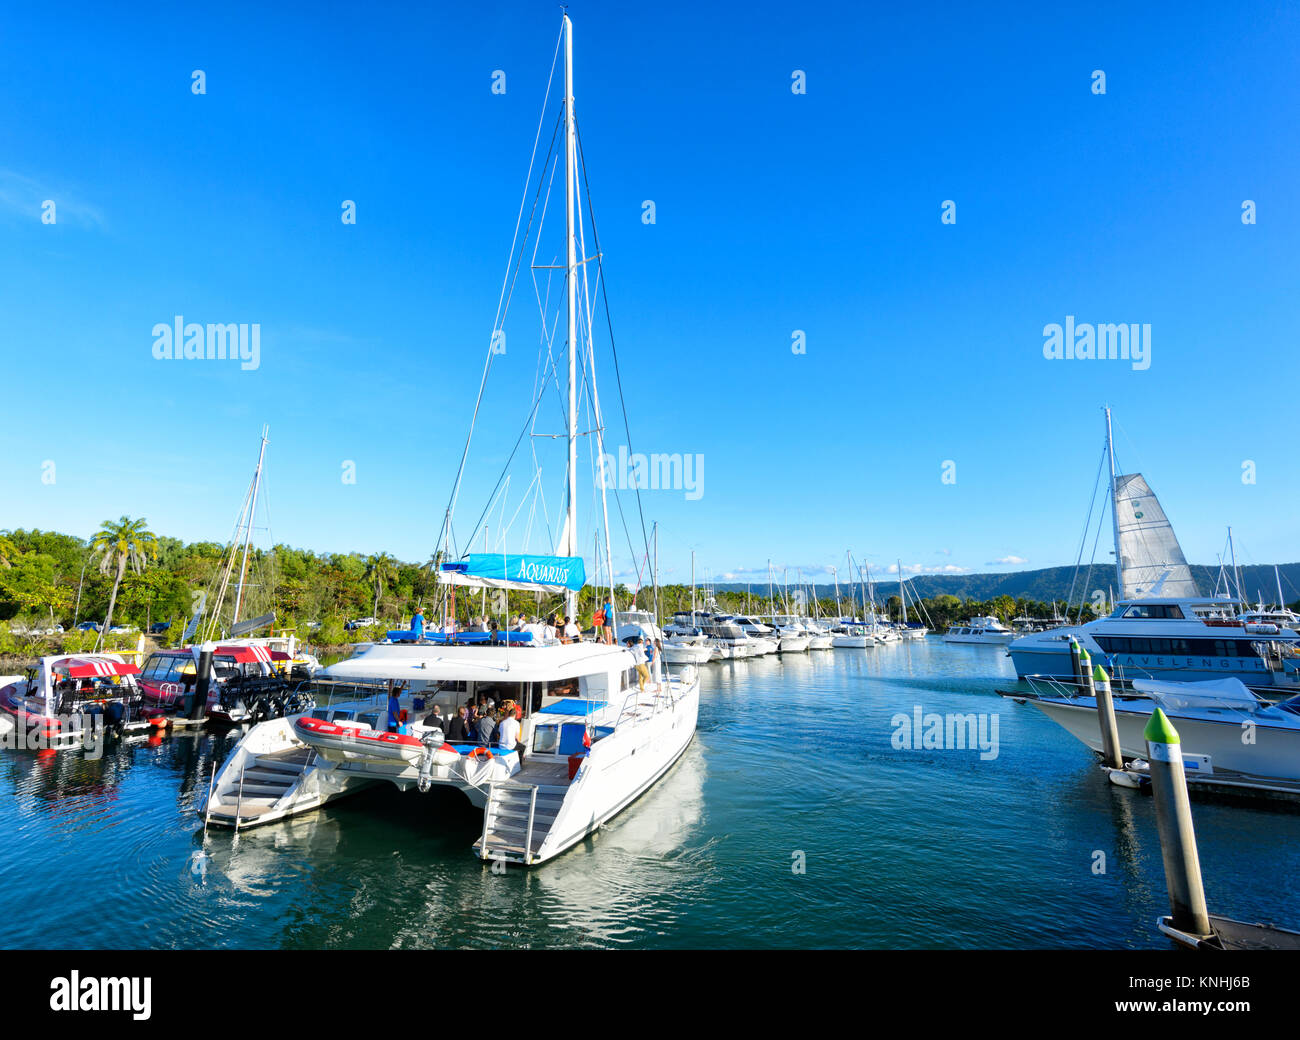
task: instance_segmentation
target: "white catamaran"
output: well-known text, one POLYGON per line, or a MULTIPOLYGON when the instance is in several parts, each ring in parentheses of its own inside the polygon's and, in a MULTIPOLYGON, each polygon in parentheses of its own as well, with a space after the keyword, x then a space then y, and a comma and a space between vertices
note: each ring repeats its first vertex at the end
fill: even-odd
MULTIPOLYGON (((578 551, 577 446, 579 435, 594 436, 596 458, 604 458, 604 431, 597 397, 586 267, 601 254, 579 256, 578 161, 574 107, 571 21, 562 19, 567 265, 567 512, 555 556, 541 556, 495 550, 457 556, 451 544, 451 518, 469 450, 468 438, 444 525, 439 576, 451 607, 437 633, 397 632, 324 670, 318 690, 321 706, 291 718, 273 720, 252 728, 226 763, 206 805, 210 821, 239 827, 278 820, 379 782, 425 791, 437 784, 458 787, 483 813, 482 832, 473 849, 480 858, 536 866, 581 841, 645 792, 679 760, 695 733, 699 703, 698 671, 689 665, 670 676, 657 653, 642 680, 642 646, 560 641, 550 626, 460 626, 454 611, 456 589, 513 590, 564 597, 565 613, 577 620, 577 594, 587 582, 584 561, 578 551), (469 735, 453 721, 458 708, 470 705, 512 709, 498 724, 497 736, 469 735), (580 378, 587 387, 592 433, 580 435, 577 416, 580 378), (576 294, 580 279, 585 294, 581 311, 576 294), (579 318, 585 319, 585 335, 579 340, 579 318)), ((605 539, 597 564, 614 584, 603 466, 597 466, 605 539)), ((645 632, 645 617, 625 618, 616 611, 607 623, 622 634, 629 619, 645 632)))

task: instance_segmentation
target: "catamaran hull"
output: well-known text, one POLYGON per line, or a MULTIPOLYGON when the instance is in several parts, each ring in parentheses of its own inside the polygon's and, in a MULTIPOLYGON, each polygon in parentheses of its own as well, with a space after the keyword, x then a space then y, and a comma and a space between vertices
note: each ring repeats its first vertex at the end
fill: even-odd
POLYGON ((694 736, 698 719, 699 687, 697 682, 681 697, 673 710, 661 712, 642 722, 619 730, 594 745, 566 793, 564 804, 544 842, 529 864, 535 866, 552 859, 581 841, 630 805, 668 772, 686 750, 694 736))
MULTIPOLYGON (((1268 777, 1300 780, 1300 732, 1255 725, 1253 744, 1243 743, 1242 716, 1232 715, 1221 722, 1174 716, 1171 720, 1178 733, 1184 754, 1209 755, 1212 768, 1268 777)), ((1027 700, 1036 708, 1094 751, 1102 749, 1098 716, 1092 703, 1071 704, 1044 700, 1027 700)), ((1115 716, 1122 752, 1126 758, 1146 758, 1148 751, 1143 733, 1155 705, 1153 701, 1130 702, 1124 707, 1116 704, 1115 716)))

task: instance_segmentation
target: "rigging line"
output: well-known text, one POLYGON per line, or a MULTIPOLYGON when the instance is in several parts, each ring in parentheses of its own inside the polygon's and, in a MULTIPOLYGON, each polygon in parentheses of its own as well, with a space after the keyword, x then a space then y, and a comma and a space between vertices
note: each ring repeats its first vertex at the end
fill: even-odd
MULTIPOLYGON (((1107 456, 1107 451, 1104 446, 1099 462, 1098 471, 1094 481, 1094 487, 1090 497, 1090 504, 1084 530, 1081 535, 1080 544, 1076 558, 1076 564, 1067 600, 1067 616, 1073 601, 1073 593, 1075 589, 1082 560, 1082 554, 1086 545, 1087 534, 1091 526, 1091 519, 1097 502, 1098 488, 1107 456)), ((1102 516, 1099 520, 1104 519, 1104 508, 1102 516)))
MULTIPOLYGON (((534 400, 533 406, 514 444, 489 498, 490 500, 495 498, 497 490, 508 476, 509 466, 516 454, 520 445, 528 434, 529 429, 541 400, 540 396, 534 400)), ((481 526, 489 508, 485 507, 473 528, 476 532, 481 526)))
MULTIPOLYGON (((593 401, 594 392, 584 398, 587 411, 589 427, 597 431, 597 442, 592 442, 603 454, 603 437, 598 402, 593 401)), ((627 544, 630 559, 635 569, 637 555, 630 532, 618 489, 613 488, 613 495, 627 544)), ((589 374, 588 362, 594 367, 594 344, 590 352, 584 343, 583 387, 587 386, 589 374)), ((595 470, 597 462, 596 457, 597 452, 594 448, 591 453, 593 465, 592 496, 594 513, 598 487, 595 470)), ((586 321, 585 326, 588 334, 587 343, 591 343, 590 321, 586 321)), ((637 573, 638 583, 641 579, 642 573, 638 568, 637 573)), ((608 542, 611 536, 606 530, 605 537, 608 542)), ((599 267, 597 276, 599 281, 599 267)), ((592 385, 594 389, 594 376, 592 385)), ((611 589, 613 584, 611 576, 611 589)))
MULTIPOLYGON (((451 540, 451 517, 455 510, 477 418, 494 356, 494 343, 490 342, 473 413, 462 456, 457 472, 438 542, 443 544, 444 536, 449 544, 451 540)), ((563 33, 563 28, 558 39, 551 69, 530 161, 509 256, 514 260, 515 246, 519 245, 521 257, 527 238, 527 230, 523 242, 519 242, 519 228, 527 195, 527 188, 530 183, 550 92, 553 83, 556 62, 563 33)), ((508 261, 493 327, 493 336, 500 329, 513 294, 513 282, 510 278, 510 261, 508 261), (506 281, 510 281, 510 296, 506 295, 506 281)), ((535 196, 529 219, 529 229, 536 210, 537 197, 535 196)), ((552 136, 550 149, 553 149, 559 120, 552 136)), ((547 164, 551 154, 548 149, 547 164)), ((541 186, 539 177, 539 193, 541 186)), ((516 264, 516 279, 518 268, 516 264)))
MULTIPOLYGON (((619 363, 615 342, 605 280, 600 275, 603 271, 603 262, 598 232, 594 216, 594 207, 587 174, 581 136, 575 120, 575 135, 583 178, 583 185, 587 196, 588 212, 592 224, 593 242, 596 253, 598 276, 598 284, 604 306, 616 378, 622 409, 629 454, 633 451, 619 363)), ((642 538, 647 547, 649 543, 645 525, 644 511, 639 487, 636 487, 636 496, 641 525, 642 538)))
MULTIPOLYGON (((1104 526, 1105 512, 1104 505, 1099 518, 1099 520, 1093 546, 1092 558, 1086 573, 1081 594, 1079 616, 1082 620, 1082 613, 1087 586, 1090 581, 1090 577, 1095 561, 1095 555, 1101 532, 1104 526)), ((1123 589, 1119 589, 1119 595, 1123 598, 1123 589)), ((1117 546, 1116 552, 1120 551, 1117 546)))
MULTIPOLYGON (((510 280, 509 293, 505 300, 505 309, 501 314, 496 328, 499 328, 504 321, 513 297, 527 241, 532 230, 534 218, 537 213, 538 200, 542 198, 543 178, 539 177, 538 185, 523 238, 519 243, 518 255, 514 257, 514 272, 510 280)), ((557 120, 543 168, 550 163, 559 129, 559 116, 557 120)), ((539 223, 538 234, 540 239, 541 228, 539 223)), ((549 202, 549 189, 545 197, 549 202)), ((543 215, 547 206, 543 204, 543 215)))

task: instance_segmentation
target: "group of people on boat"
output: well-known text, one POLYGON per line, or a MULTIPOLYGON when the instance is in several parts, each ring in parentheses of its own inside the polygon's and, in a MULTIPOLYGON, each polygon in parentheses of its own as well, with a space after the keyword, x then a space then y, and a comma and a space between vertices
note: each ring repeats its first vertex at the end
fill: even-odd
MULTIPOLYGON (((529 618, 525 613, 519 612, 509 618, 507 629, 512 633, 530 633, 537 642, 546 645, 578 643, 584 641, 584 633, 573 617, 552 612, 543 619, 538 617, 529 618)), ((440 630, 445 633, 450 631, 488 633, 494 642, 503 637, 499 622, 494 618, 476 616, 466 625, 448 623, 440 630)), ((612 645, 614 641, 613 610, 611 603, 607 602, 593 614, 593 626, 597 641, 612 645)), ((425 638, 426 624, 422 608, 417 607, 411 621, 410 632, 417 641, 425 638)))
MULTIPOLYGON (((516 751, 522 755, 521 735, 523 707, 513 699, 507 697, 498 705, 492 697, 483 697, 477 702, 460 706, 454 714, 445 715, 440 704, 435 703, 430 712, 421 720, 424 726, 442 730, 446 742, 452 744, 474 744, 498 750, 501 754, 516 751)), ((396 716, 393 711, 393 698, 390 698, 389 732, 401 732, 405 724, 405 713, 399 707, 396 716)))

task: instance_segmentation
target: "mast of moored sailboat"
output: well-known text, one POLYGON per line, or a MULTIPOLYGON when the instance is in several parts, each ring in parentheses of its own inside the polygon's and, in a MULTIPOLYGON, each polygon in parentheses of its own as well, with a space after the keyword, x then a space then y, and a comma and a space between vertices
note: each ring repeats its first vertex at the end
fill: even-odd
POLYGON ((1124 585, 1117 503, 1116 470, 1110 409, 1107 405, 1104 410, 1106 426, 1106 442, 1109 461, 1112 517, 1117 583, 1122 599, 1126 595, 1124 585))
POLYGON ((245 541, 242 558, 240 577, 236 592, 236 596, 231 624, 233 629, 239 620, 247 571, 248 557, 251 545, 253 525, 269 429, 269 427, 263 426, 258 462, 255 472, 250 507, 248 512, 245 541))
MULTIPOLYGON (((565 40, 565 101, 566 172, 567 306, 568 385, 568 451, 567 556, 577 555, 578 540, 576 503, 577 487, 577 311, 576 301, 577 267, 575 223, 576 167, 573 74, 572 24, 566 13, 563 18, 565 40)), ((570 589, 566 594, 566 614, 577 617, 577 593, 570 589)), ((611 572, 610 581, 612 597, 613 577, 611 572)))

